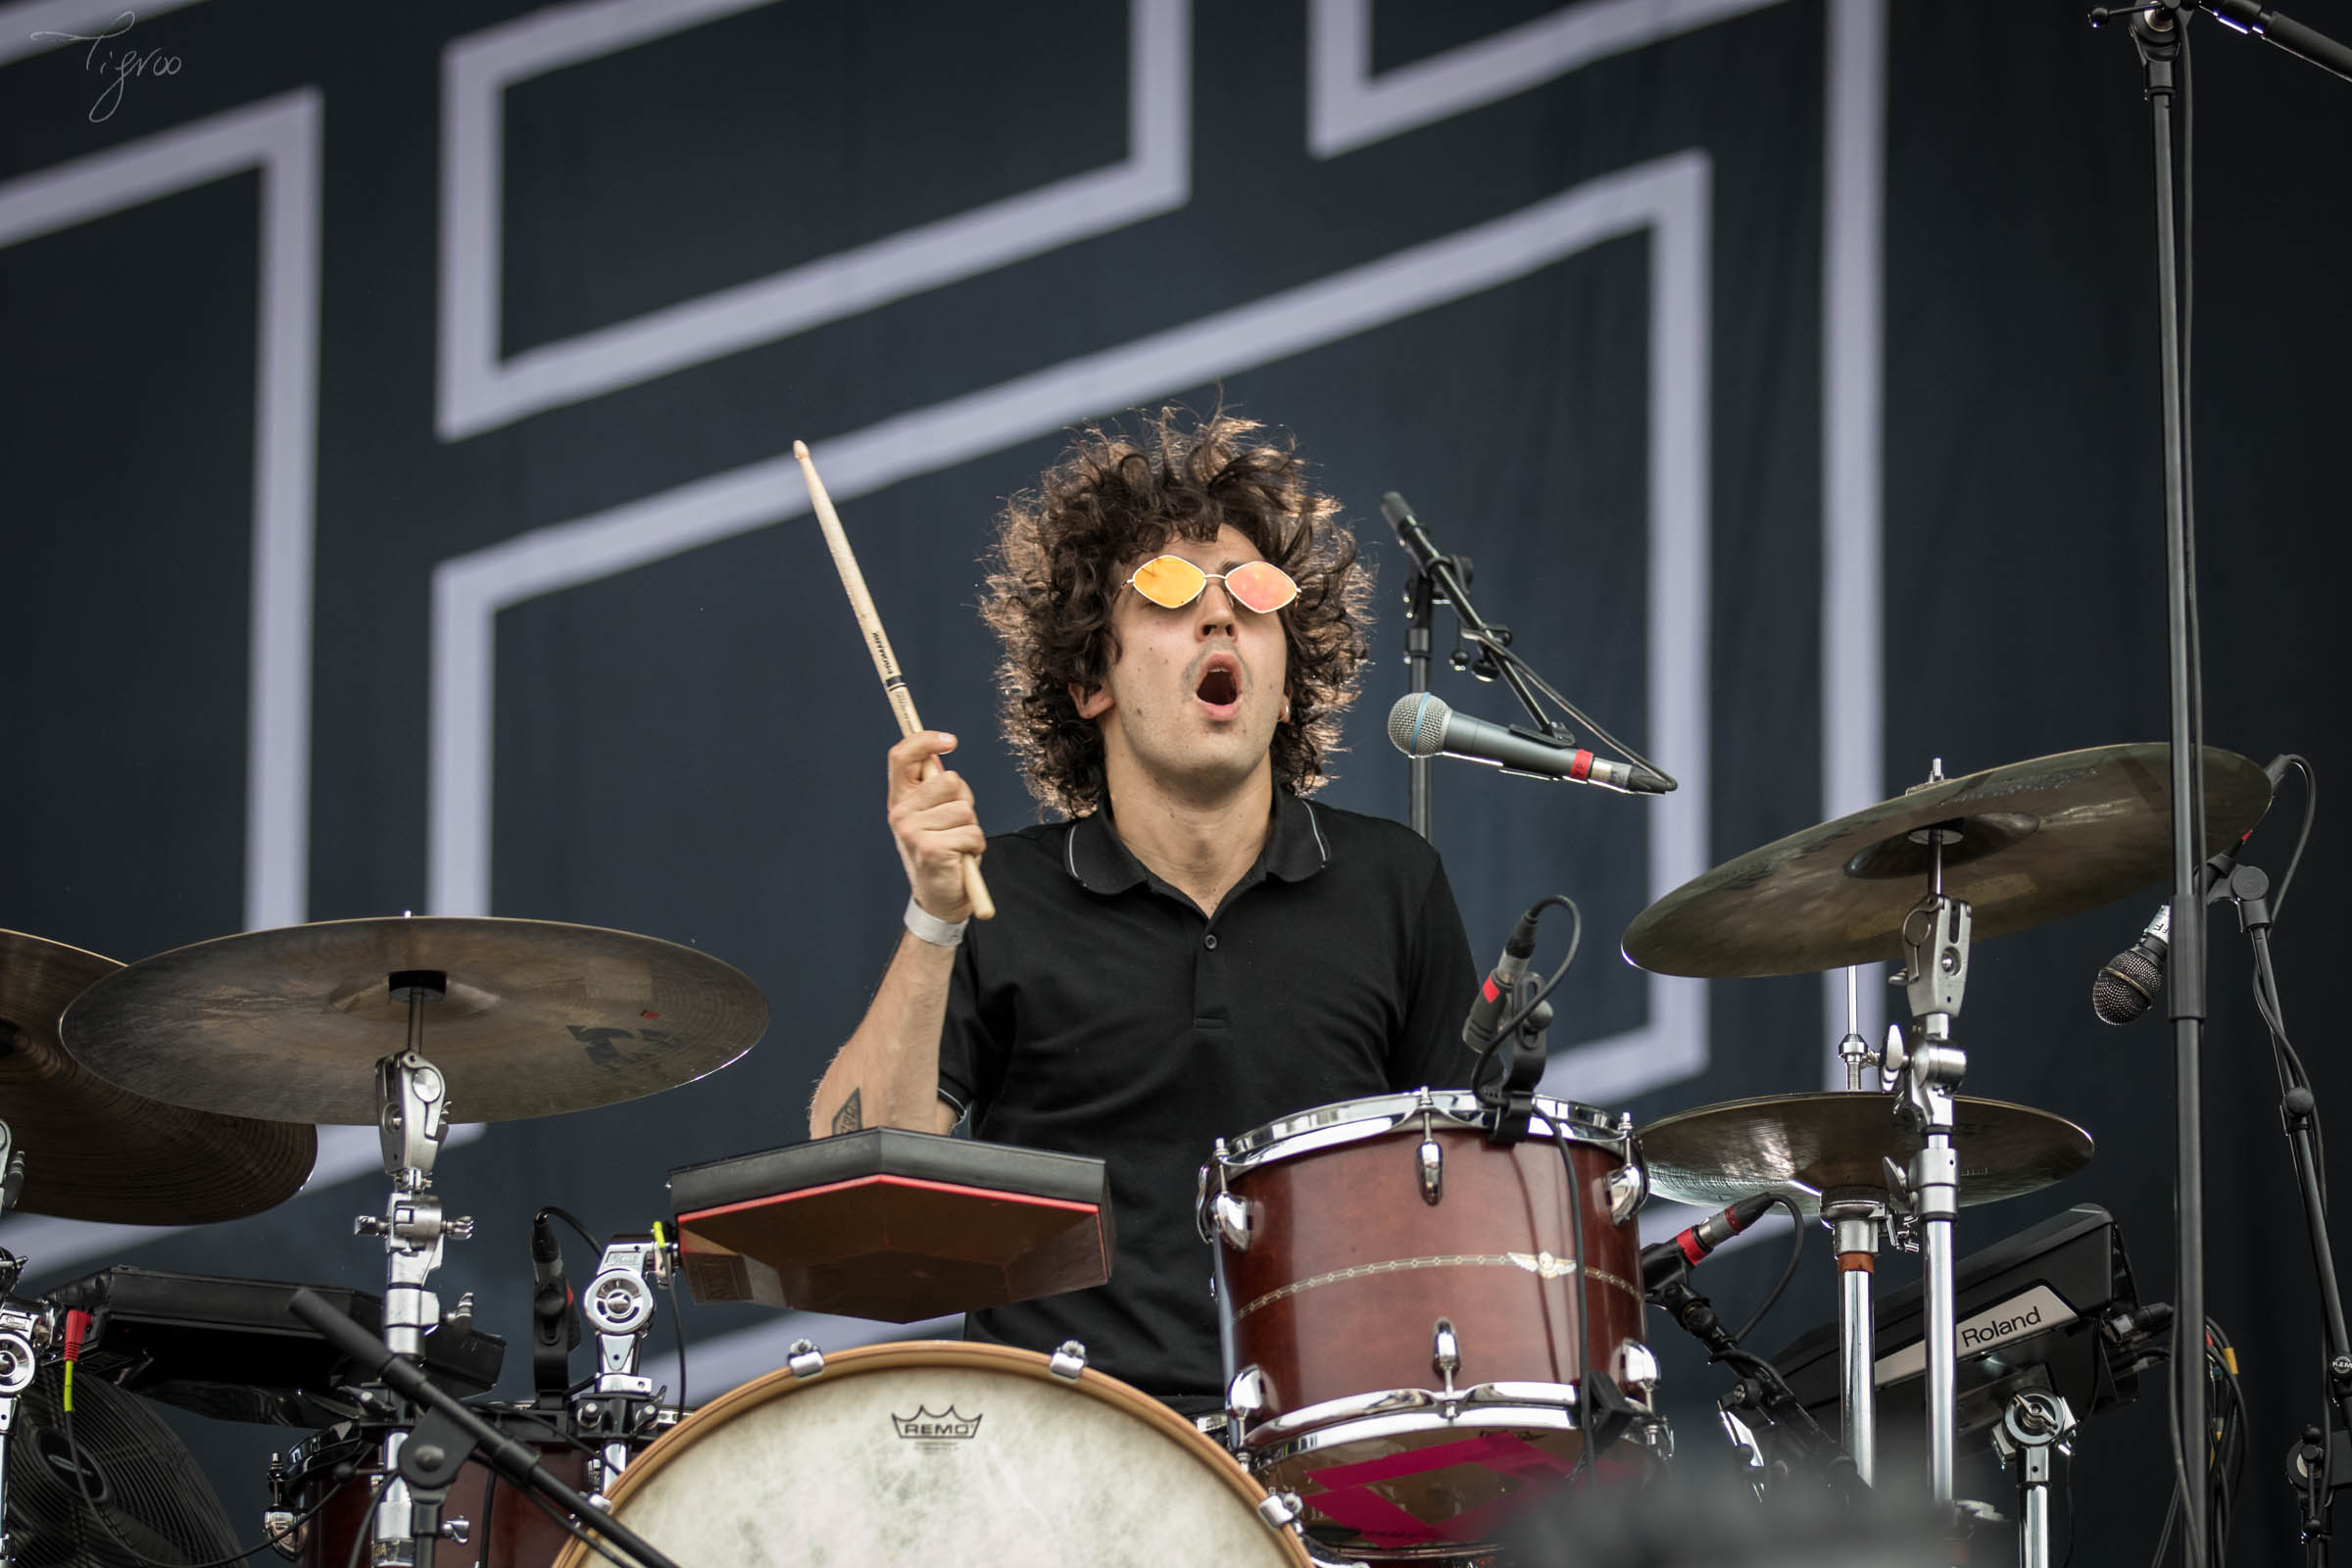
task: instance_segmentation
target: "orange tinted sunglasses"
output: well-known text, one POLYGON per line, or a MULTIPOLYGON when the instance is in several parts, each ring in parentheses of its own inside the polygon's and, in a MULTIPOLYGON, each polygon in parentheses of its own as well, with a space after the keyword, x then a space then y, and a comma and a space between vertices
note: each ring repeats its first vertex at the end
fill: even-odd
POLYGON ((1270 613, 1285 608, 1298 596, 1300 589, 1288 574, 1268 561, 1245 563, 1224 573, 1209 573, 1189 560, 1173 555, 1161 555, 1141 564, 1126 582, 1148 601, 1170 610, 1184 608, 1200 596, 1209 581, 1222 581, 1230 598, 1245 608, 1259 613, 1270 613))

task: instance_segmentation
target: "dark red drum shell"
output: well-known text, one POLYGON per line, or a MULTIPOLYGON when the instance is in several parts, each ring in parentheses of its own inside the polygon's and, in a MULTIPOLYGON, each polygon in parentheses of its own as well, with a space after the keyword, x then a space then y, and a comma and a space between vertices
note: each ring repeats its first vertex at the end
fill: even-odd
MULTIPOLYGON (((496 1477, 477 1459, 461 1468, 443 1504, 443 1519, 463 1518, 470 1522, 467 1543, 443 1540, 435 1547, 435 1568, 547 1568, 570 1539, 566 1531, 535 1505, 527 1492, 496 1477)), ((375 1478, 364 1472, 337 1486, 330 1475, 335 1461, 348 1456, 370 1470, 380 1459, 381 1432, 370 1430, 363 1441, 315 1446, 316 1458, 295 1477, 291 1493, 298 1517, 326 1498, 318 1515, 310 1522, 297 1561, 299 1568, 347 1568, 355 1543, 368 1531, 375 1478)), ((587 1493, 587 1453, 551 1436, 543 1422, 511 1411, 476 1409, 514 1438, 540 1449, 545 1470, 575 1490, 587 1493)))
POLYGON ((1228 1177, 1248 1215, 1250 1247, 1225 1253, 1238 1365, 1258 1367, 1266 1400, 1251 1426, 1326 1401, 1398 1389, 1438 1389, 1443 1383, 1431 1361, 1436 1321, 1451 1321, 1462 1356, 1456 1388, 1495 1381, 1576 1384, 1584 1372, 1580 1304, 1591 1312, 1592 1356, 1607 1371, 1615 1347, 1643 1334, 1638 1227, 1610 1220, 1607 1178, 1625 1162, 1607 1148, 1579 1141, 1568 1146, 1583 1213, 1584 1287, 1563 1267, 1577 1253, 1568 1209, 1570 1186, 1557 1143, 1539 1134, 1513 1147, 1494 1147, 1477 1131, 1439 1123, 1432 1133, 1444 1153, 1441 1201, 1424 1201, 1419 1174, 1420 1122, 1415 1118, 1376 1137, 1275 1159, 1228 1177))

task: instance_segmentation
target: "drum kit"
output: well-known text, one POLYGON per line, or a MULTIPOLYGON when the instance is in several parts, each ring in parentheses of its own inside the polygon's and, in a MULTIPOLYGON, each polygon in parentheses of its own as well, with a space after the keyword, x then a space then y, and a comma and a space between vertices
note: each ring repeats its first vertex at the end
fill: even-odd
MULTIPOLYGON (((1879 1049, 1847 1031, 1845 1091, 1793 1093, 1632 1120, 1552 1097, 1431 1088, 1315 1107, 1217 1141, 1200 1170, 1198 1210, 1229 1382, 1223 1418, 1192 1419, 1089 1367, 1083 1346, 1050 1354, 978 1344, 912 1341, 828 1352, 802 1342, 786 1364, 689 1412, 665 1403, 640 1352, 655 1287, 756 1275, 792 1306, 820 1291, 900 1322, 954 1279, 1062 1289, 1102 1233, 1067 1231, 1053 1268, 977 1256, 984 1234, 1042 1246, 1029 1216, 966 1231, 967 1253, 927 1264, 920 1244, 893 1244, 886 1288, 860 1290, 832 1253, 795 1275, 664 1225, 613 1241, 576 1301, 597 1344, 598 1371, 569 1381, 561 1273, 541 1277, 533 1304, 538 1398, 522 1405, 478 1397, 495 1381, 499 1344, 475 1332, 470 1299, 444 1309, 432 1279, 469 1221, 444 1212, 433 1174, 450 1128, 457 1123, 559 1115, 648 1096, 720 1069, 750 1050, 768 1008, 747 977, 699 951, 617 931, 511 919, 408 917, 333 921, 212 940, 125 966, 43 939, 0 932, 0 1122, 5 1122, 5 1206, 69 1218, 183 1226, 261 1212, 296 1193, 311 1169, 318 1125, 374 1125, 390 1193, 359 1232, 379 1239, 386 1270, 382 1297, 119 1268, 42 1297, 0 1293, 0 1437, 40 1395, 35 1375, 55 1365, 109 1393, 201 1386, 240 1417, 316 1425, 270 1467, 270 1544, 297 1563, 584 1568, 593 1557, 691 1564, 1503 1562, 1526 1515, 1555 1498, 1641 1486, 1672 1463, 1646 1306, 1698 1335, 1758 1396, 1744 1408, 1806 1458, 1784 1470, 1848 1489, 1893 1480, 1879 1461, 1875 1401, 1887 1385, 1874 1261, 1883 1244, 1922 1253, 1927 1491, 1952 1504, 1961 1431, 1954 1223, 1960 1208, 2031 1192, 2085 1167, 2089 1135, 2038 1109, 1961 1096, 1967 1063, 1958 1028, 1973 945, 2157 884, 2169 871, 2168 747, 2121 745, 1938 777, 1897 797, 1723 863, 1642 911, 1623 940, 1627 956, 1657 973, 1709 977, 1789 974, 1892 961, 1911 1015, 1879 1049), (1690 1288, 1690 1266, 1772 1200, 1836 1237, 1839 1431, 1824 1430, 1690 1288), (1637 1215, 1653 1196, 1724 1210, 1675 1241, 1642 1248, 1637 1215)), ((2269 803, 2270 779, 2229 752, 2203 754, 2209 852, 2251 829, 2269 803)), ((896 1186, 935 1205, 959 1184, 917 1173, 896 1186)), ((2021 1432, 2044 1458, 2049 1390, 2021 1432)), ((0 1497, 30 1444, 0 1448, 0 1497)), ((43 1558, 23 1528, 0 1562, 43 1558)), ((819 1182, 839 1216, 853 1182, 819 1182)), ((0 1253, 0 1286, 14 1288, 24 1264, 0 1253)), ((916 1153, 951 1141, 892 1133, 916 1153)), ((1086 1210, 1065 1197, 1038 1200, 1056 1213, 1086 1210)))

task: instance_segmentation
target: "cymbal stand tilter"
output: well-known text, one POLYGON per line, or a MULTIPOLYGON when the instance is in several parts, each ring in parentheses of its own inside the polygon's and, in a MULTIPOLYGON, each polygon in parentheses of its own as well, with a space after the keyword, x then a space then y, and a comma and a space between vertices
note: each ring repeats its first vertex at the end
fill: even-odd
MULTIPOLYGON (((355 1234, 382 1237, 387 1256, 387 1281, 382 1306, 382 1338, 396 1353, 415 1359, 423 1355, 425 1336, 444 1322, 439 1299, 427 1283, 441 1262, 445 1239, 470 1237, 472 1219, 443 1216, 439 1198, 429 1192, 434 1164, 446 1136, 450 1109, 445 1076, 422 1053, 424 1006, 447 997, 447 975, 439 970, 400 970, 388 975, 389 997, 409 1007, 405 1049, 376 1062, 378 1125, 384 1167, 393 1185, 385 1214, 358 1216, 355 1234)), ((384 1438, 382 1455, 384 1484, 371 1523, 373 1564, 430 1568, 434 1542, 446 1531, 439 1517, 439 1491, 421 1496, 402 1473, 401 1450, 413 1433, 395 1430, 384 1438)), ((387 1394, 384 1398, 404 1416, 414 1413, 387 1394)), ((445 1533, 462 1540, 463 1526, 454 1520, 445 1533)), ((469 1298, 451 1317, 470 1316, 469 1298)))
POLYGON ((1957 1159, 1953 1145, 1955 1095, 1967 1069, 1966 1054, 1951 1043, 1951 1022, 1959 1013, 1967 980, 1973 913, 1970 904, 1943 893, 1944 848, 1962 837, 1957 820, 1917 829, 1907 836, 1931 850, 1931 890, 1906 915, 1901 932, 1907 964, 1891 981, 1904 987, 1914 1022, 1911 1038, 1890 1031, 1884 1066, 1898 1077, 1901 1099, 1896 1115, 1912 1122, 1924 1137, 1905 1173, 1887 1161, 1888 1186, 1917 1222, 1924 1261, 1923 1297, 1928 1391, 1928 1438, 1931 1491, 1937 1505, 1953 1502, 1957 1440, 1957 1364, 1954 1226, 1958 1204, 1957 1159))
MULTIPOLYGON (((32 1381, 37 1369, 37 1348, 49 1341, 49 1319, 18 1304, 9 1296, 24 1268, 24 1261, 0 1249, 0 1568, 6 1568, 15 1561, 6 1523, 6 1470, 7 1446, 18 1402, 32 1381)), ((14 1148, 12 1135, 5 1122, 0 1122, 0 1214, 12 1206, 24 1181, 24 1154, 14 1148)))
POLYGON ((2019 1530, 2021 1568, 2050 1568, 2049 1491, 2054 1456, 2070 1455, 2079 1428, 2067 1400, 2047 1389, 2022 1389, 2012 1396, 1992 1432, 1993 1443, 2005 1465, 2014 1464, 2018 1468, 2021 1499, 2019 1530))
MULTIPOLYGON (((1890 1217, 1886 1192, 1877 1187, 1837 1188, 1820 1195, 1820 1215, 1833 1236, 1833 1260, 1838 1274, 1841 1438, 1861 1482, 1872 1483, 1875 1473, 1876 1422, 1874 1278, 1880 1233, 1890 1217)), ((1847 1029, 1838 1048, 1846 1067, 1847 1092, 1871 1092, 1864 1082, 1865 1070, 1883 1061, 1859 1032, 1858 967, 1847 968, 1847 1029)))

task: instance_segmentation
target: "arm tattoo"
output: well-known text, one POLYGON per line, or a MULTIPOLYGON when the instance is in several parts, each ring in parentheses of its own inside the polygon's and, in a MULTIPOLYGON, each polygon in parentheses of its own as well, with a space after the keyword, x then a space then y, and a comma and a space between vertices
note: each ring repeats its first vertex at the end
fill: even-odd
POLYGON ((836 1135, 858 1130, 863 1126, 861 1115, 861 1091, 854 1088, 833 1119, 831 1126, 832 1133, 836 1135))

